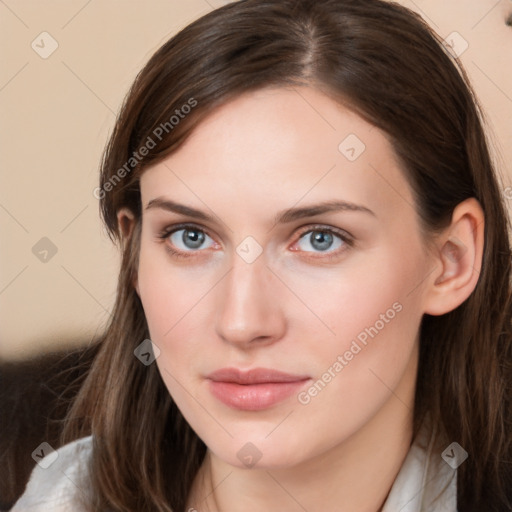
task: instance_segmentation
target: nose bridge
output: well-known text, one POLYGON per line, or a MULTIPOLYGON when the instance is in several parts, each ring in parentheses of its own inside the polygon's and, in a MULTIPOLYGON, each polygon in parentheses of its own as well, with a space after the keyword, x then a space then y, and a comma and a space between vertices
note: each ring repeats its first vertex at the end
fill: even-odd
POLYGON ((249 263, 236 253, 233 258, 232 270, 226 275, 223 285, 219 291, 220 295, 216 323, 217 334, 225 341, 233 344, 244 345, 256 341, 271 341, 281 336, 281 332, 284 327, 284 317, 278 300, 279 290, 278 280, 274 279, 271 272, 267 267, 265 259, 262 254, 254 261, 249 263))

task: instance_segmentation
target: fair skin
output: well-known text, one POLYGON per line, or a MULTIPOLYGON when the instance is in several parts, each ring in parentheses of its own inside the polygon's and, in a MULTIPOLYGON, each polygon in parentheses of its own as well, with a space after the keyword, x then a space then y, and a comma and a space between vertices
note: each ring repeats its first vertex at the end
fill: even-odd
MULTIPOLYGON (((414 393, 418 361, 418 332, 423 313, 439 315, 454 309, 470 295, 477 282, 483 247, 483 214, 477 200, 469 199, 455 208, 451 225, 435 238, 434 250, 427 251, 415 210, 412 193, 384 133, 313 88, 295 89, 267 89, 243 95, 219 108, 198 126, 186 143, 163 162, 144 171, 140 181, 143 210, 139 267, 135 287, 142 301, 152 340, 162 352, 156 361, 164 383, 187 421, 208 447, 207 455, 193 486, 188 505, 201 512, 281 510, 294 511, 308 510, 378 512, 381 508, 411 445, 414 393), (306 377, 293 395, 257 410, 246 410, 227 405, 212 394, 208 374, 226 366, 241 369, 268 368, 306 377), (339 199, 364 208, 325 212, 275 224, 274 218, 280 211, 339 199), (367 147, 351 162, 337 147, 350 134, 355 134, 367 147), (157 198, 199 209, 212 218, 200 219, 164 208, 157 198), (250 235, 262 250, 251 263, 242 257, 245 251, 256 255, 254 245, 240 245, 250 235), (373 327, 373 336, 351 357, 351 346, 373 327), (159 233, 182 222, 192 226, 161 239, 159 233), (345 242, 337 233, 321 237, 329 227, 349 234, 354 243, 345 242), (238 455, 241 451, 260 458, 249 468, 238 455), (203 243, 195 246, 181 235, 189 233, 191 241, 203 234, 203 243), (169 253, 166 246, 185 254, 181 259, 169 253), (311 388, 321 378, 325 384, 319 391, 311 388), (342 368, 333 364, 344 357, 342 368)), ((117 217, 127 236, 134 217, 124 208, 117 217)))

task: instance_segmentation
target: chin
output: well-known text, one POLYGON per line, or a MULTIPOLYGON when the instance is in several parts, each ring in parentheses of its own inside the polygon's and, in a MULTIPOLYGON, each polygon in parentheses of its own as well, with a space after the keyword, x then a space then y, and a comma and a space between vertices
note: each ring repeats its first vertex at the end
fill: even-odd
POLYGON ((268 438, 268 431, 244 435, 237 435, 223 443, 219 445, 218 439, 210 444, 206 440, 205 443, 210 451, 218 458, 228 465, 242 469, 283 469, 295 466, 307 459, 308 455, 304 450, 305 439, 301 442, 282 443, 282 439, 273 439, 268 438))

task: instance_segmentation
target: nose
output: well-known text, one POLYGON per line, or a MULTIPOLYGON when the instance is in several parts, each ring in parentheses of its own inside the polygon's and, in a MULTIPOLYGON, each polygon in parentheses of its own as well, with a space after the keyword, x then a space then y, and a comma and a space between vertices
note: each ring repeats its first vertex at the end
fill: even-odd
POLYGON ((235 254, 232 270, 224 277, 223 285, 218 288, 219 305, 216 318, 216 331, 218 335, 224 342, 243 349, 249 349, 256 346, 260 347, 271 344, 282 338, 286 329, 286 319, 282 309, 283 303, 280 299, 283 286, 266 264, 263 254, 254 262, 248 263, 235 254))

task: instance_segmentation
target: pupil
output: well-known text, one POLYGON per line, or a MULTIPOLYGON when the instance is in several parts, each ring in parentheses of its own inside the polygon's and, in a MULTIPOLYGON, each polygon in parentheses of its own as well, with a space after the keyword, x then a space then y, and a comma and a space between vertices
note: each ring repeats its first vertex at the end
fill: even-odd
POLYGON ((191 230, 185 230, 183 234, 183 241, 186 246, 190 248, 197 248, 201 246, 204 241, 205 236, 202 232, 191 230))
POLYGON ((311 242, 313 246, 317 249, 322 251, 328 249, 332 244, 333 238, 331 234, 322 232, 311 233, 311 242))

